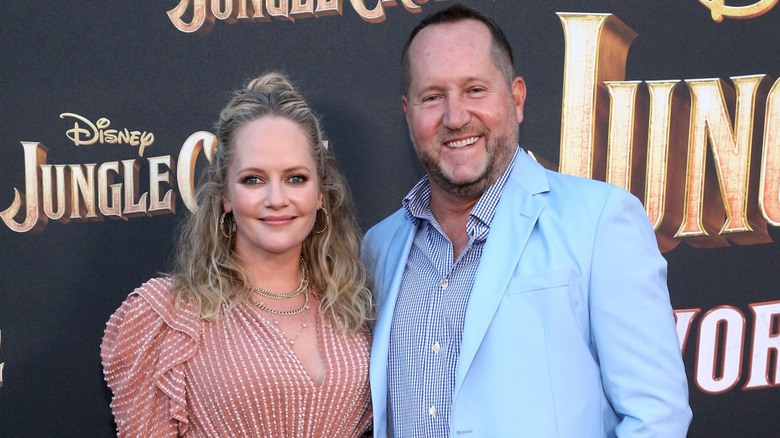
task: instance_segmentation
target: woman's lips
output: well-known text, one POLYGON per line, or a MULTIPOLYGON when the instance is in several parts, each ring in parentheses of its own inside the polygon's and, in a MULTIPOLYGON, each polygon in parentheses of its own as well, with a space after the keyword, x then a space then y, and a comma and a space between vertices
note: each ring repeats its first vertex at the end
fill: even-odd
POLYGON ((264 217, 261 217, 260 220, 267 225, 272 226, 281 226, 286 225, 293 221, 296 218, 293 216, 268 216, 264 217))

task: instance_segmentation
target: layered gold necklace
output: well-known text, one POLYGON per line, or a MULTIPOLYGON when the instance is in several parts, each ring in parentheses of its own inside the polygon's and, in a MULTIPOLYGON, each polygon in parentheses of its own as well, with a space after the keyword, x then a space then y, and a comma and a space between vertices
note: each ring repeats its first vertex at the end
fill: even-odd
POLYGON ((271 308, 265 305, 264 301, 257 301, 253 298, 249 298, 251 302, 261 309, 271 314, 282 316, 290 316, 298 314, 302 312, 308 308, 309 296, 309 274, 308 267, 303 258, 301 258, 300 262, 302 273, 300 284, 295 290, 285 293, 274 293, 258 287, 254 287, 252 291, 264 297, 278 300, 296 297, 302 293, 305 293, 305 299, 304 303, 300 308, 288 311, 282 311, 271 308))
POLYGON ((293 338, 289 338, 279 325, 278 321, 272 315, 287 316, 292 316, 303 312, 309 308, 309 299, 310 295, 309 284, 309 272, 307 264, 301 256, 300 263, 302 273, 300 282, 298 286, 295 290, 285 293, 274 293, 258 287, 252 287, 253 292, 267 298, 279 300, 284 299, 293 298, 304 292, 305 298, 303 305, 299 308, 287 311, 281 311, 266 306, 264 301, 258 301, 250 296, 250 302, 262 310, 268 313, 273 323, 279 330, 288 342, 293 345, 302 332, 307 326, 308 314, 304 315, 304 319, 300 329, 293 338))

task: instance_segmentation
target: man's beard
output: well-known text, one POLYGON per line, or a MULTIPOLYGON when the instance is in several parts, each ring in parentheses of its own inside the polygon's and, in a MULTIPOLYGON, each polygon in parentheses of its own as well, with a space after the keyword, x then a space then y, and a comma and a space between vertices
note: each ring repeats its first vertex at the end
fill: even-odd
MULTIPOLYGON (((422 164, 427 170, 431 183, 452 196, 460 198, 476 199, 482 195, 492 183, 497 180, 507 167, 514 153, 516 144, 516 135, 511 139, 511 135, 504 135, 496 137, 491 137, 486 146, 487 158, 487 163, 483 172, 471 181, 454 181, 447 176, 434 156, 426 150, 417 149, 419 158, 422 164)), ((436 143, 441 144, 438 138, 436 143)))

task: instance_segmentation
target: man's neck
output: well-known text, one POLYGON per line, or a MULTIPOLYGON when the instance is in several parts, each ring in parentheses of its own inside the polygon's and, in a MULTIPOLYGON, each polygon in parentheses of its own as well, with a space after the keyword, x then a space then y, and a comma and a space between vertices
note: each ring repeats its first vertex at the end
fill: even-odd
POLYGON ((479 200, 482 194, 474 198, 464 198, 454 196, 431 184, 431 192, 430 209, 432 214, 441 227, 445 234, 452 243, 453 247, 453 260, 456 260, 467 244, 469 239, 466 228, 469 216, 474 206, 479 200))

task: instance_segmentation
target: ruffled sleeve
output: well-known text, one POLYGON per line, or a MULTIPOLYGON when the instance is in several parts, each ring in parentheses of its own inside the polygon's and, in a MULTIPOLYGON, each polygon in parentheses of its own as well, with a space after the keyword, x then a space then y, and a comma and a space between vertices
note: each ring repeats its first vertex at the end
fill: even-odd
POLYGON ((171 291, 172 280, 166 278, 158 278, 149 281, 134 291, 111 317, 107 324, 101 347, 101 355, 105 379, 113 394, 111 406, 116 423, 119 437, 130 436, 176 437, 185 433, 188 427, 186 403, 186 382, 183 364, 197 352, 200 336, 200 320, 197 316, 194 305, 188 303, 177 309, 174 305, 174 295, 171 291))

